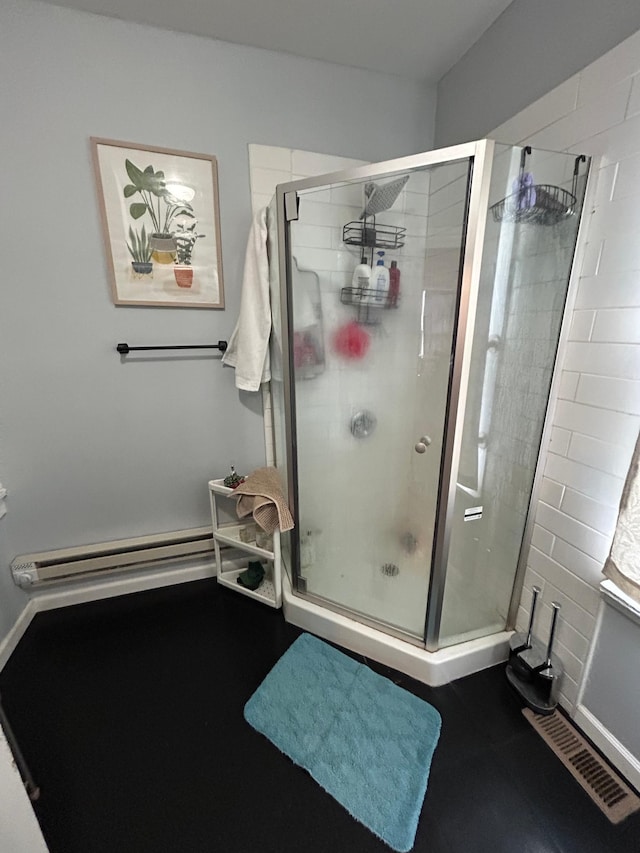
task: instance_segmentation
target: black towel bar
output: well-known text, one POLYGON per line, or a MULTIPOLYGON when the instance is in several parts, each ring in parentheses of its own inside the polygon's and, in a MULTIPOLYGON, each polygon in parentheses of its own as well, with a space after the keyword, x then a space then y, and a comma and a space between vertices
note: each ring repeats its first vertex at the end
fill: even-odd
POLYGON ((130 352, 139 351, 164 350, 177 350, 200 349, 216 349, 223 353, 226 351, 228 345, 227 341, 221 340, 217 344, 197 345, 182 345, 160 346, 131 346, 126 343, 118 343, 116 347, 117 352, 122 355, 126 355, 130 352))

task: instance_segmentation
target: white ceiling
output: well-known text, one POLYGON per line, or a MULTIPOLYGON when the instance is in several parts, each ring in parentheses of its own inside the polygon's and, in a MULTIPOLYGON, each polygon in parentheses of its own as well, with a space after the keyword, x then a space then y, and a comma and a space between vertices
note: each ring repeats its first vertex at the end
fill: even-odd
POLYGON ((132 21, 331 62, 435 82, 463 55, 509 4, 512 0, 54 0, 57 4, 132 21))

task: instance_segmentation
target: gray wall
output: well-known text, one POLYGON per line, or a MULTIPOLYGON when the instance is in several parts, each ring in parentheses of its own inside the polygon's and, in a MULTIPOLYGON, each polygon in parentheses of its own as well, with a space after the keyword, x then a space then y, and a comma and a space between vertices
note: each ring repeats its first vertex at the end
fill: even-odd
POLYGON ((640 2, 633 0, 515 0, 467 53, 439 82, 436 123, 436 146, 454 144, 482 137, 537 99, 622 41, 640 28, 640 2))
POLYGON ((599 630, 595 638, 593 657, 589 665, 585 689, 581 702, 582 706, 597 718, 614 737, 624 745, 636 759, 640 760, 640 728, 637 723, 640 710, 640 682, 637 677, 637 667, 640 656, 640 616, 625 615, 605 603, 599 630))
POLYGON ((121 22, 26 0, 3 0, 0 10, 0 149, 2 156, 2 283, 0 302, 0 479, 9 490, 7 515, 0 525, 0 640, 15 617, 20 601, 9 579, 8 562, 15 554, 207 524, 208 520, 206 481, 234 463, 244 471, 264 462, 260 395, 237 396, 231 371, 212 358, 133 359, 123 364, 113 350, 119 340, 134 344, 206 342, 230 336, 237 314, 244 250, 250 219, 247 143, 256 142, 376 160, 412 153, 432 147, 435 90, 401 79, 121 22), (90 158, 89 135, 216 154, 219 159, 222 240, 227 310, 113 307, 110 299, 90 158))
POLYGON ((23 592, 13 584, 9 576, 7 567, 13 555, 8 550, 5 534, 6 524, 2 527, 7 517, 0 523, 0 643, 15 622, 16 618, 26 603, 27 598, 23 592))

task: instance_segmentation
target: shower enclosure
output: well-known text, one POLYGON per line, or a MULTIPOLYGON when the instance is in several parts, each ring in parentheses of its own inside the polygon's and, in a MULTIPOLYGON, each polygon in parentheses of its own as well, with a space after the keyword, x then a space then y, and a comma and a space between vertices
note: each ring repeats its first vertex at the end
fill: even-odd
POLYGON ((364 625, 430 652, 504 631, 514 625, 532 520, 529 514, 563 320, 589 165, 587 158, 502 145, 486 140, 278 186, 277 196, 278 236, 271 239, 272 262, 277 254, 280 273, 280 313, 275 309, 272 342, 272 390, 276 465, 282 470, 296 527, 282 544, 290 595, 356 625, 364 625), (312 303, 298 270, 315 272, 321 298, 312 303), (316 339, 321 328, 322 354, 307 342, 316 339), (322 371, 308 369, 321 360, 322 371))

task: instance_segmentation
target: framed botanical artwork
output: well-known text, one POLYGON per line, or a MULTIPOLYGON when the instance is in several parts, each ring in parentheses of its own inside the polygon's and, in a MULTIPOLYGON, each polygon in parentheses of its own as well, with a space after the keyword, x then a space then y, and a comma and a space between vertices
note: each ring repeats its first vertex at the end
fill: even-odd
POLYGON ((91 138, 94 167, 102 219, 105 247, 114 305, 216 308, 224 308, 217 169, 216 157, 212 156, 105 139, 91 138))

